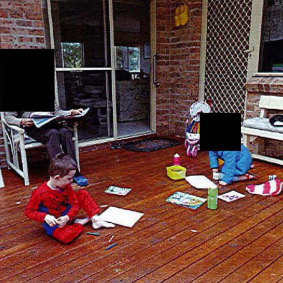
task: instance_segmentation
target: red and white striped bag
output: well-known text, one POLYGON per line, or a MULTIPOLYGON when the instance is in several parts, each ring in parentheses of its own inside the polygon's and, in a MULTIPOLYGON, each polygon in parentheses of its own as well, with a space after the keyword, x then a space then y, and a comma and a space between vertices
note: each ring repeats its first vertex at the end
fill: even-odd
POLYGON ((273 179, 263 184, 257 185, 248 185, 246 188, 247 191, 252 194, 256 194, 266 196, 272 196, 279 195, 281 192, 283 188, 283 183, 281 180, 277 179, 273 179))

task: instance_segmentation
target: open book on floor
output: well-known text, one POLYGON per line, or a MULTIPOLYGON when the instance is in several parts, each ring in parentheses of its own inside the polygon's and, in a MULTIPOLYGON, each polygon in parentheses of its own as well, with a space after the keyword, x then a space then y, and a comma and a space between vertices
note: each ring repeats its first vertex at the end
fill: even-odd
POLYGON ((81 114, 77 114, 72 116, 67 116, 57 115, 53 113, 55 112, 33 112, 31 115, 31 117, 36 127, 39 128, 54 120, 79 118, 85 116, 89 110, 91 108, 87 108, 83 110, 81 114))
POLYGON ((188 194, 188 193, 179 192, 175 192, 175 193, 166 199, 166 201, 172 203, 186 207, 190 208, 191 209, 196 209, 203 204, 206 200, 206 198, 204 198, 188 194))
POLYGON ((128 194, 131 190, 130 188, 124 188, 116 186, 111 185, 111 186, 106 189, 105 192, 106 193, 118 195, 120 195, 124 196, 128 194))

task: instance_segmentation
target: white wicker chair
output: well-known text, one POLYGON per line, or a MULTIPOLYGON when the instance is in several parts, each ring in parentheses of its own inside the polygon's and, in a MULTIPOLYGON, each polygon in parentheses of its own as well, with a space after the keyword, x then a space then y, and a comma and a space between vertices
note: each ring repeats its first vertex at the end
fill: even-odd
MULTIPOLYGON (((29 178, 26 151, 27 150, 32 148, 45 147, 45 145, 41 143, 36 141, 25 134, 25 130, 24 129, 14 125, 10 125, 6 122, 5 117, 3 112, 1 112, 1 117, 2 127, 4 142, 6 156, 6 160, 9 167, 16 171, 24 180, 25 187, 26 186, 30 185, 29 178), (21 160, 21 166, 20 164, 18 154, 20 153, 21 160)), ((74 121, 74 127, 73 129, 74 133, 74 137, 73 137, 75 145, 76 156, 78 164, 78 168, 80 169, 79 157, 78 136, 78 123, 74 121)))

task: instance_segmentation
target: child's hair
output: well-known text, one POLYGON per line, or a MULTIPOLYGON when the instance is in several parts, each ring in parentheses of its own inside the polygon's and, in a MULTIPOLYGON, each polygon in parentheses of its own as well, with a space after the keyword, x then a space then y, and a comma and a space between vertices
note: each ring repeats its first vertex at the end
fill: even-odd
POLYGON ((68 155, 60 153, 56 157, 52 159, 50 163, 48 172, 51 177, 58 175, 61 177, 63 177, 67 175, 71 170, 76 170, 77 168, 76 162, 68 155))

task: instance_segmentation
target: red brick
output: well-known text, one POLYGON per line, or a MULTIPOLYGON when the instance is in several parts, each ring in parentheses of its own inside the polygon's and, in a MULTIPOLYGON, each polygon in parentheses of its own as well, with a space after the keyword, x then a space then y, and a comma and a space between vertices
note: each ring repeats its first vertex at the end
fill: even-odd
POLYGON ((44 30, 42 29, 28 29, 28 34, 31 35, 37 35, 44 36, 44 30))
POLYGON ((6 33, 6 34, 10 33, 10 28, 8 27, 0 27, 0 33, 6 33))
POLYGON ((33 42, 33 38, 31 37, 17 37, 17 41, 20 42, 33 42))
POLYGON ((36 37, 36 43, 42 43, 43 45, 44 41, 44 37, 36 37))
POLYGON ((17 20, 16 23, 17 26, 30 27, 32 26, 32 21, 21 20, 17 20))
POLYGON ((0 35, 0 42, 13 42, 14 40, 14 36, 10 35, 0 35))
POLYGON ((4 27, 7 26, 5 27, 10 27, 12 25, 12 21, 9 19, 0 19, 0 26, 4 27))
POLYGON ((7 18, 8 16, 8 12, 3 10, 0 10, 0 18, 7 18))
POLYGON ((34 27, 37 28, 43 28, 44 26, 43 22, 41 21, 34 21, 33 24, 34 27))

